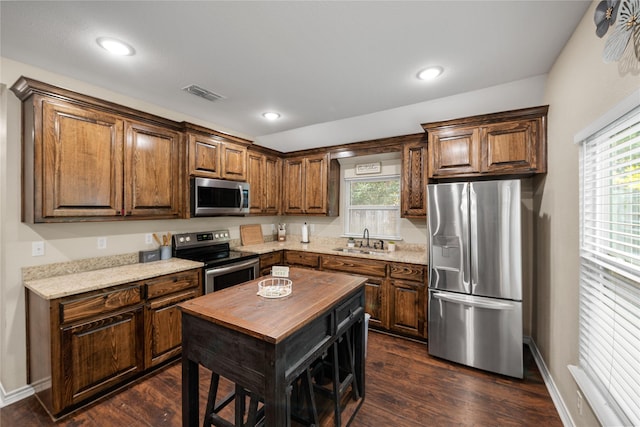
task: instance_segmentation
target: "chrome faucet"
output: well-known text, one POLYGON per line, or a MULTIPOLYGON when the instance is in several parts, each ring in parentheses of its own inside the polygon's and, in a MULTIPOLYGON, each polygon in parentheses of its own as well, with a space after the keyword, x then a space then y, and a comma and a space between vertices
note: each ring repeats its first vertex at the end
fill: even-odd
POLYGON ((364 228, 363 237, 363 241, 365 238, 367 242, 366 245, 367 248, 370 247, 369 232, 368 228, 364 228))

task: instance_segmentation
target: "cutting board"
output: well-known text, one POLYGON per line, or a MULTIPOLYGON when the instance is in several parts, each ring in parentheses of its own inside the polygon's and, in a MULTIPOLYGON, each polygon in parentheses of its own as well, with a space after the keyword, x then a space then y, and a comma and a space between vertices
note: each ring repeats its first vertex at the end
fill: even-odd
POLYGON ((240 228, 241 241, 243 246, 247 245, 260 244, 264 243, 264 240, 260 224, 252 224, 248 225, 241 225, 240 228))

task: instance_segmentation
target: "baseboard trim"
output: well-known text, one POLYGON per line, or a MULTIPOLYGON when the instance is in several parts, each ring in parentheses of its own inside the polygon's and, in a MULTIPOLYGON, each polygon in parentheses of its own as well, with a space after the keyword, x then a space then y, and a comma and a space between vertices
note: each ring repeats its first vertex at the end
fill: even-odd
POLYGON ((564 401, 561 396, 549 371, 533 339, 527 336, 528 337, 524 337, 524 343, 528 345, 531 351, 532 355, 541 374, 545 384, 549 392, 551 398, 565 427, 574 427, 576 426, 564 401))
POLYGON ((0 408, 4 407, 17 402, 34 394, 34 388, 28 385, 15 390, 9 393, 6 392, 1 382, 0 385, 0 408))

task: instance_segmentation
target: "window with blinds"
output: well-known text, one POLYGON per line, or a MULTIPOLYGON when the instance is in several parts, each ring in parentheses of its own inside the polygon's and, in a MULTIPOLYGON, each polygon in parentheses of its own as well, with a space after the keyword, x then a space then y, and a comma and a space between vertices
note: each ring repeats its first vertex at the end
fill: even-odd
POLYGON ((581 142, 580 175, 580 291, 579 322, 579 367, 569 367, 602 424, 640 425, 640 152, 640 106, 581 142))

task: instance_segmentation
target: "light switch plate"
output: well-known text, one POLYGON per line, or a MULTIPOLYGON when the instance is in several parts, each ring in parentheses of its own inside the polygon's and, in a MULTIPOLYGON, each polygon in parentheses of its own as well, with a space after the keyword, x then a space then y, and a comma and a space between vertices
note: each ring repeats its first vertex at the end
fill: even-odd
POLYGON ((289 267, 283 266, 273 266, 272 269, 271 273, 272 277, 289 277, 289 267))

